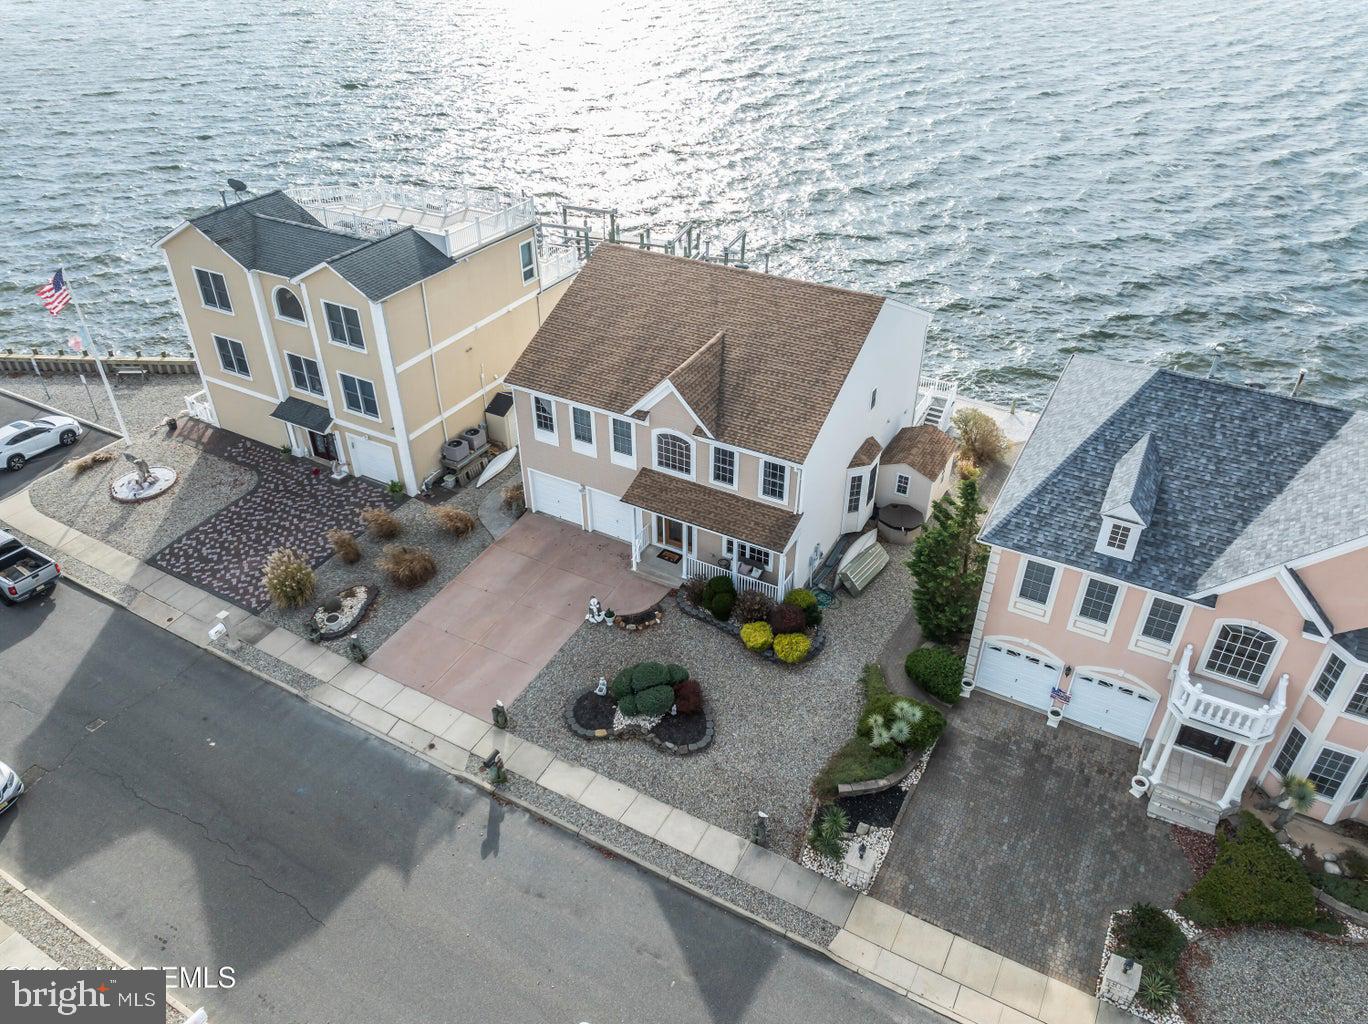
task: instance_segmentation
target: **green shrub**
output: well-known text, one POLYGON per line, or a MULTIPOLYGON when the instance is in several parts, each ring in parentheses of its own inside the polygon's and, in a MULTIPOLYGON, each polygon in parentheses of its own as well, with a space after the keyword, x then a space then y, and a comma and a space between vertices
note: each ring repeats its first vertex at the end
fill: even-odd
POLYGON ((677 685, 689 679, 689 671, 683 666, 676 663, 670 663, 665 666, 667 674, 667 682, 673 686, 677 685))
POLYGON ((653 662, 642 662, 632 668, 632 690, 638 693, 649 688, 666 685, 670 682, 668 669, 664 664, 653 662))
POLYGON ((708 609, 716 620, 724 622, 730 620, 735 600, 733 595, 723 593, 713 596, 708 609))
POLYGON ((945 647, 923 647, 909 653, 905 661, 905 670, 910 680, 932 695, 945 702, 953 705, 961 699, 961 686, 964 670, 964 660, 945 647))
POLYGON ((1356 848, 1351 848, 1342 854, 1339 863, 1347 876, 1361 879, 1368 878, 1368 858, 1356 848))
POLYGON ((786 633, 775 636, 773 642, 774 655, 781 661, 788 664, 796 664, 806 659, 810 653, 811 641, 805 633, 786 633))
POLYGON ((281 608, 301 607, 311 599, 315 590, 315 573, 304 555, 294 549, 281 548, 272 552, 263 564, 263 583, 274 604, 281 608))
POLYGON ((1262 923, 1303 926, 1314 921, 1316 907, 1312 885, 1302 865, 1278 845, 1274 834, 1249 812, 1243 812, 1233 838, 1218 837, 1218 851, 1214 864, 1177 907, 1178 911, 1199 925, 1213 927, 1262 923))
POLYGON ((796 588, 791 590, 785 595, 783 602, 806 610, 811 607, 818 607, 818 601, 815 595, 809 590, 805 588, 796 588))
POLYGON ((719 575, 707 579, 704 588, 705 595, 710 598, 721 593, 728 593, 735 597, 735 588, 729 576, 719 575))
POLYGON ((882 669, 875 663, 866 666, 862 680, 866 700, 856 732, 867 740, 871 739, 873 724, 882 724, 886 730, 891 730, 894 722, 900 718, 908 722, 908 740, 900 745, 905 749, 925 749, 938 739, 946 725, 944 716, 939 710, 925 703, 902 697, 889 690, 882 669), (914 717, 899 708, 900 703, 917 708, 919 713, 914 717))
POLYGON ((663 716, 669 713, 671 707, 675 702, 675 691, 670 685, 661 685, 648 688, 635 694, 636 713, 640 715, 657 716, 663 716))
POLYGON ((1368 882, 1358 879, 1326 874, 1320 874, 1313 877, 1314 885, 1331 897, 1358 910, 1368 912, 1368 882))
POLYGON ((828 805, 817 814, 809 834, 809 844, 814 851, 823 856, 839 861, 844 858, 847 842, 844 834, 850 825, 849 818, 842 808, 833 803, 828 805))
POLYGON ((633 716, 638 713, 637 709, 636 696, 634 693, 628 693, 617 700, 617 709, 625 716, 633 716))
POLYGON ((1178 980, 1176 972, 1172 968, 1161 966, 1154 967, 1144 966, 1136 999, 1144 1007, 1156 1013, 1166 1013, 1172 1006, 1178 994, 1178 980))
POLYGON ((701 603, 718 621, 727 621, 731 616, 731 612, 736 600, 736 590, 729 576, 716 576, 709 579, 705 585, 701 603))
POLYGON ((832 756, 814 782, 813 789, 815 795, 822 799, 830 799, 835 797, 838 785, 866 781, 885 777, 899 769, 903 764, 903 757, 900 753, 875 750, 864 736, 857 735, 851 739, 832 756))
POLYGON ((629 667, 620 671, 614 678, 609 687, 610 694, 617 701, 633 693, 632 680, 633 667, 629 667))
POLYGON ((743 643, 749 650, 759 652, 769 649, 772 645, 774 638, 773 632, 769 624, 763 621, 754 621, 742 625, 740 632, 740 637, 743 643))
POLYGON ((746 590, 738 593, 734 609, 734 614, 737 621, 743 624, 760 621, 767 621, 774 605, 773 601, 764 593, 754 590, 746 590))
POLYGON ((674 687, 675 703, 680 714, 694 714, 703 711, 703 698, 701 686, 696 680, 687 679, 674 687))
POLYGON ((769 623, 775 635, 787 633, 802 633, 807 627, 806 615, 802 609, 794 605, 782 604, 773 607, 769 617, 769 623))
POLYGON ((1118 923, 1117 936, 1117 949, 1123 956, 1135 959, 1144 965, 1146 974, 1156 967, 1174 968, 1188 942, 1178 925, 1161 910, 1147 903, 1136 903, 1118 923))

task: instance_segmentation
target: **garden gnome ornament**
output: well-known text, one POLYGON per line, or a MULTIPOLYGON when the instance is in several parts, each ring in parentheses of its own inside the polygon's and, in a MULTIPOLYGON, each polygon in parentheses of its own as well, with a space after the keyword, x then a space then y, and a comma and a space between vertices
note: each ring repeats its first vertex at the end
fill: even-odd
POLYGON ((492 717, 494 726, 501 730, 507 730, 509 721, 506 708, 502 700, 497 700, 492 710, 492 717))
POLYGON ((592 596, 589 600, 589 605, 588 612, 585 617, 587 621, 595 623, 601 623, 605 621, 606 616, 601 603, 596 596, 592 596))
POLYGON ((605 676, 601 676, 594 690, 595 694, 601 697, 607 695, 608 689, 608 683, 605 676))

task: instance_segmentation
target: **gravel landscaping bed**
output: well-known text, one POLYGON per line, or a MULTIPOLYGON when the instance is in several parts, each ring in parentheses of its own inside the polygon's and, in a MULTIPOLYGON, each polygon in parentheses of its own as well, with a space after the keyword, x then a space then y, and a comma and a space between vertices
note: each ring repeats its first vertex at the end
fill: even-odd
POLYGON ((844 594, 825 613, 826 648, 822 657, 795 669, 744 656, 734 636, 687 616, 668 604, 664 623, 651 630, 631 633, 605 626, 581 626, 511 707, 514 731, 563 756, 744 837, 758 809, 770 813, 771 848, 787 856, 796 857, 810 805, 809 787, 829 757, 853 733, 863 700, 859 679, 863 665, 875 658, 910 606, 911 578, 896 558, 859 599, 844 594), (567 703, 598 679, 644 659, 684 664, 701 684, 715 722, 715 740, 706 751, 687 758, 665 758, 645 744, 591 743, 571 734, 562 720, 567 703))
POLYGON ((1284 1024, 1322 1024, 1363 1020, 1368 1000, 1368 945, 1336 942, 1298 932, 1269 929, 1247 929, 1201 940, 1201 957, 1187 956, 1191 998, 1184 1003, 1188 1018, 1200 1024, 1250 1024, 1256 1020, 1284 1024))
POLYGON ((157 498, 134 504, 120 503, 110 498, 110 483, 133 469, 122 457, 94 467, 78 475, 63 466, 37 480, 29 491, 35 509, 143 561, 247 494, 256 484, 257 474, 247 467, 210 453, 185 438, 166 438, 160 430, 154 439, 137 440, 128 450, 147 461, 150 466, 166 466, 176 471, 179 478, 171 490, 157 498))
MULTIPOLYGON (((437 525, 431 510, 437 504, 462 508, 478 517, 479 502, 519 477, 517 459, 483 488, 464 487, 454 492, 438 491, 440 497, 451 496, 441 502, 410 500, 392 512, 404 527, 397 538, 377 541, 360 531, 356 532, 363 559, 350 566, 334 555, 316 569, 316 595, 319 600, 355 583, 376 584, 380 592, 355 633, 367 652, 374 652, 492 542, 492 535, 480 522, 467 536, 457 539, 437 525), (439 568, 433 580, 412 590, 403 590, 391 584, 374 562, 388 543, 424 547, 431 552, 439 568)), ((263 620, 307 637, 307 622, 315 606, 284 610, 271 606, 258 613, 263 620)), ((347 652, 348 638, 344 636, 321 645, 344 656, 347 652)))
MULTIPOLYGON (((86 377, 89 389, 82 385, 76 375, 47 375, 42 377, 26 374, 18 376, 0 376, 0 387, 34 401, 60 409, 70 415, 105 426, 117 433, 117 423, 98 375, 89 373, 86 377)), ((201 390, 201 382, 196 375, 149 375, 142 383, 125 383, 110 381, 126 425, 135 444, 149 432, 155 432, 163 417, 174 416, 185 409, 184 397, 201 390)))

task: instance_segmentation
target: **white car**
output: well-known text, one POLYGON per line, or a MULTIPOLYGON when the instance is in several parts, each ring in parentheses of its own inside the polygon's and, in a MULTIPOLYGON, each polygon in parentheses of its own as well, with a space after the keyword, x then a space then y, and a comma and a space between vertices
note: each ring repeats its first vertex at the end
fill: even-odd
POLYGON ((0 428, 0 465, 10 471, 18 471, 32 458, 54 448, 71 446, 82 436, 83 430, 78 421, 69 417, 55 415, 36 418, 31 421, 17 420, 0 428))
POLYGON ((0 761, 0 813, 9 808, 24 791, 24 785, 18 774, 0 761))

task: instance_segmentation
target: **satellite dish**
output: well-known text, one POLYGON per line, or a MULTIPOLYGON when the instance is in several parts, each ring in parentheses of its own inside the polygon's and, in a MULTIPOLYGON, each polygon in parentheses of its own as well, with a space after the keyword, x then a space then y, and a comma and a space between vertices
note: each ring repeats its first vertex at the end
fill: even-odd
POLYGON ((227 181, 228 186, 236 193, 240 193, 248 191, 247 185, 239 179, 233 178, 228 178, 227 181))

